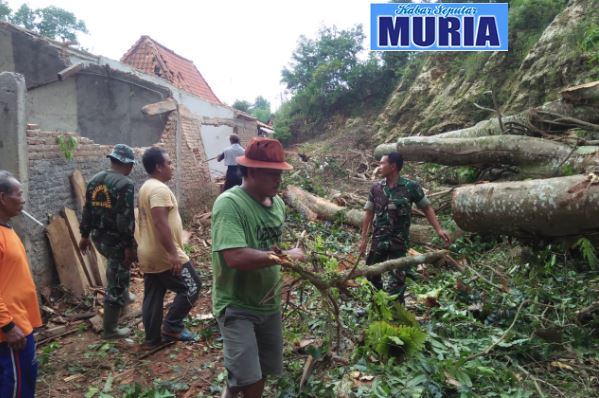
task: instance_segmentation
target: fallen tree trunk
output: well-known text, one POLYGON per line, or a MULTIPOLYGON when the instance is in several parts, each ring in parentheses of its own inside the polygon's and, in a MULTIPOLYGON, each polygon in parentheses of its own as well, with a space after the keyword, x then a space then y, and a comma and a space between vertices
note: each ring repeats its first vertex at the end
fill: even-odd
POLYGON ((560 93, 562 97, 563 101, 570 103, 577 104, 584 104, 599 105, 599 81, 595 81, 593 82, 587 83, 567 88, 561 91, 560 93))
POLYGON ((591 173, 589 176, 573 176, 515 182, 492 183, 459 187, 453 192, 452 203, 453 217, 458 226, 466 231, 489 234, 502 234, 515 236, 560 237, 589 234, 599 232, 599 177, 591 173))
MULTIPOLYGON (((295 208, 309 220, 313 221, 319 218, 331 221, 340 219, 345 223, 361 229, 365 211, 356 209, 349 209, 337 205, 325 199, 316 196, 296 186, 289 185, 284 193, 284 197, 288 204, 295 208)), ((410 228, 410 242, 418 244, 430 244, 437 235, 432 226, 412 224, 410 228)), ((453 234, 452 240, 461 234, 461 231, 457 230, 453 234)))
POLYGON ((400 152, 405 160, 430 162, 453 166, 472 165, 514 165, 522 168, 523 173, 532 176, 554 176, 560 174, 560 168, 565 166, 570 170, 581 172, 591 163, 590 159, 594 154, 599 153, 599 147, 594 146, 580 147, 574 150, 569 146, 540 138, 512 135, 502 135, 471 138, 446 138, 437 136, 425 137, 408 137, 400 139, 397 143, 379 145, 375 150, 375 157, 379 158, 384 155, 394 151, 400 152))

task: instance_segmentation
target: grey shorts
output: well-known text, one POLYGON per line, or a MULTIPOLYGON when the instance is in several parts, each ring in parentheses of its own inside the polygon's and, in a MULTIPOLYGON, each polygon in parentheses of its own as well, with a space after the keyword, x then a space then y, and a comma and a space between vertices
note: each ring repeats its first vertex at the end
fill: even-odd
POLYGON ((278 375, 282 373, 283 363, 283 352, 282 321, 280 312, 269 314, 261 314, 238 308, 228 307, 217 319, 224 345, 224 363, 228 373, 228 384, 232 387, 242 387, 256 383, 268 375, 278 375))

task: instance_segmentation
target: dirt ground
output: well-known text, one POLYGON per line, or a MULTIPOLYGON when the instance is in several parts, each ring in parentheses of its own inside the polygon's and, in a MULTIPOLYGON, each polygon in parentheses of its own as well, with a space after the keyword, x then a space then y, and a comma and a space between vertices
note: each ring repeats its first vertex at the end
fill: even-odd
MULTIPOLYGON (((104 389, 109 396, 121 397, 123 386, 138 384, 144 389, 150 389, 153 385, 165 387, 179 397, 196 397, 199 393, 219 395, 217 389, 222 383, 217 380, 219 373, 223 378, 222 354, 216 322, 212 319, 204 319, 211 313, 210 282, 210 265, 207 259, 206 237, 197 232, 191 235, 192 247, 201 249, 192 254, 196 268, 200 274, 202 285, 200 296, 190 315, 191 319, 187 326, 198 340, 190 343, 177 342, 154 352, 142 349, 140 344, 143 340, 143 326, 139 315, 125 323, 132 328, 132 336, 127 339, 104 341, 95 333, 88 320, 67 321, 72 314, 82 313, 101 308, 101 294, 97 294, 98 299, 86 299, 83 303, 70 300, 66 297, 58 297, 61 292, 51 292, 47 306, 53 310, 46 327, 39 330, 37 351, 40 364, 36 397, 71 397, 96 396, 104 389), (73 333, 51 339, 43 339, 47 330, 63 325, 73 333), (97 389, 98 394, 90 395, 97 389)), ((140 270, 133 268, 130 291, 136 295, 135 302, 128 307, 127 314, 140 313, 143 296, 143 279, 140 270)), ((174 297, 170 292, 165 299, 165 313, 174 297)))
MULTIPOLYGON (((157 385, 166 388, 178 397, 219 396, 225 374, 222 361, 222 348, 216 322, 212 319, 205 319, 211 312, 210 286, 211 282, 209 224, 209 214, 197 214, 187 228, 190 232, 188 249, 192 251, 192 258, 203 283, 200 297, 191 312, 191 320, 187 326, 197 337, 197 341, 190 343, 174 343, 155 352, 149 352, 141 348, 144 334, 140 315, 126 322, 133 332, 129 339, 105 341, 93 329, 88 320, 68 321, 71 315, 101 310, 102 295, 98 292, 82 302, 71 299, 58 289, 43 293, 45 306, 50 308, 47 325, 38 334, 38 357, 40 364, 37 389, 37 397, 98 397, 104 388, 107 397, 120 397, 124 387, 139 384, 145 391, 157 385), (49 339, 44 337, 48 329, 64 326, 69 334, 49 339)), ((374 162, 359 152, 329 153, 315 157, 308 161, 301 161, 298 153, 303 149, 293 148, 286 155, 296 166, 296 179, 314 173, 322 176, 317 184, 333 185, 343 194, 338 199, 345 205, 355 202, 361 206, 365 200, 367 189, 372 182, 362 174, 359 179, 351 177, 341 180, 330 176, 325 166, 331 161, 350 172, 368 164, 366 175, 370 178, 374 162)), ((143 296, 143 277, 139 269, 133 267, 130 291, 137 295, 136 300, 128 309, 129 314, 140 313, 143 296)), ((174 295, 168 294, 165 299, 165 313, 174 295)), ((289 183, 295 182, 290 172, 289 183)), ((338 143, 331 143, 330 147, 337 147, 338 143)))

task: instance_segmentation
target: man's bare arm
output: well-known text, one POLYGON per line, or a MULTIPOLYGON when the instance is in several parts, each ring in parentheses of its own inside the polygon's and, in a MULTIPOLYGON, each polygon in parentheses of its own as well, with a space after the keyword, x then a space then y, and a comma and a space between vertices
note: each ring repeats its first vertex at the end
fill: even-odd
POLYGON ((361 236, 359 250, 360 248, 360 255, 365 253, 369 238, 368 236, 370 227, 374 218, 374 210, 366 210, 364 218, 361 229, 361 236))
MULTIPOLYGON (((240 270, 254 270, 272 266, 277 264, 277 259, 272 257, 275 253, 272 251, 265 251, 249 248, 235 248, 223 250, 221 252, 226 263, 232 268, 240 270)), ((294 248, 294 249, 283 251, 283 254, 295 260, 301 261, 305 260, 305 256, 302 250, 298 248, 294 248)))
POLYGON ((421 209, 424 213, 428 221, 443 241, 448 244, 451 244, 451 239, 448 234, 441 226, 438 220, 434 210, 431 205, 427 205, 427 206, 421 209))

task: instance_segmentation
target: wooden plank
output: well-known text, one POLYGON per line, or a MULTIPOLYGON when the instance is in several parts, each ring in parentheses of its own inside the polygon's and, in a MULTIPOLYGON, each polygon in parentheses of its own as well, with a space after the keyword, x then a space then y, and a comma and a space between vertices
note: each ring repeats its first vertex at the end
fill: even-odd
POLYGON ((60 283, 75 296, 79 298, 85 296, 85 291, 89 286, 86 275, 80 265, 75 246, 70 238, 70 234, 65 220, 61 217, 53 217, 47 228, 47 234, 51 247, 60 283))
POLYGON ((96 247, 92 244, 92 249, 89 254, 89 256, 94 273, 99 280, 101 284, 98 286, 107 287, 107 278, 106 274, 107 266, 106 260, 98 251, 96 247))
POLYGON ((84 177, 78 169, 73 171, 70 177, 70 180, 77 204, 82 211, 85 203, 86 191, 86 185, 84 177))
MULTIPOLYGON (((98 252, 96 247, 92 244, 92 249, 88 257, 94 274, 94 278, 97 286, 107 287, 106 270, 106 259, 98 252)), ((80 171, 77 169, 71 174, 70 179, 77 203, 82 212, 85 203, 86 193, 86 183, 84 178, 80 171)))
POLYGON ((102 282, 99 275, 98 270, 92 262, 90 249, 85 255, 79 250, 78 246, 81 239, 81 235, 79 229, 79 223, 75 211, 68 208, 63 208, 63 215, 69 230, 70 236, 74 244, 79 259, 79 263, 82 267, 88 280, 90 286, 100 286, 102 282))

